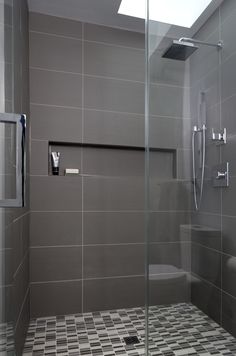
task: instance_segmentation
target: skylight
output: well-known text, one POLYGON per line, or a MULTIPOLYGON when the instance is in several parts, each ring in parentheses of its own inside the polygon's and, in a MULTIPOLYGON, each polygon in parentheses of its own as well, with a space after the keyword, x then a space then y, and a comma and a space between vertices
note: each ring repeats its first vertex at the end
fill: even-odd
MULTIPOLYGON (((170 24, 190 28, 192 26, 212 1, 213 0, 149 0, 149 13, 150 19, 156 21, 170 24)), ((145 19, 145 14, 146 0, 122 0, 118 13, 124 15, 141 18, 145 19)))

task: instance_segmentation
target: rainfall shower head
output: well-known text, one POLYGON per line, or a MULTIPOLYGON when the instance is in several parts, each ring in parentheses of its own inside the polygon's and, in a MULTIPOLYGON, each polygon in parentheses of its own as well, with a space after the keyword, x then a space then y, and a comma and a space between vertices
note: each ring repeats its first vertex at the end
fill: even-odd
POLYGON ((184 61, 192 54, 198 49, 198 47, 192 43, 179 40, 173 40, 171 44, 161 57, 165 58, 184 61))
POLYGON ((218 49, 222 49, 224 44, 220 40, 217 44, 213 43, 206 42, 191 38, 183 37, 178 40, 173 40, 171 44, 161 57, 177 60, 185 61, 189 56, 195 52, 198 48, 195 44, 199 44, 205 46, 209 46, 214 47, 218 49))

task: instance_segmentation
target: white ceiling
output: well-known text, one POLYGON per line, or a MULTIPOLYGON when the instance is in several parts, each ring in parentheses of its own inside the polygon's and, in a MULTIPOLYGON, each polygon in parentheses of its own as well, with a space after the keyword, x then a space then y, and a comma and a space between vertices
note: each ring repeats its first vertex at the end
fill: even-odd
POLYGON ((29 6, 29 10, 33 12, 37 12, 45 14, 68 18, 73 19, 80 21, 115 27, 131 30, 133 31, 144 32, 145 23, 143 19, 134 18, 118 14, 118 10, 121 2, 121 0, 28 0, 29 6))

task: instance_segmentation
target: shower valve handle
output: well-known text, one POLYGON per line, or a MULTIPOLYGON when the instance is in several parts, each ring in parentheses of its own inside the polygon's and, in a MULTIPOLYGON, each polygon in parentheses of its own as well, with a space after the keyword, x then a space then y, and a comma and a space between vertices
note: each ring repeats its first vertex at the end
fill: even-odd
POLYGON ((218 171, 217 174, 216 179, 220 179, 218 180, 222 179, 226 179, 227 177, 227 172, 222 172, 218 171))

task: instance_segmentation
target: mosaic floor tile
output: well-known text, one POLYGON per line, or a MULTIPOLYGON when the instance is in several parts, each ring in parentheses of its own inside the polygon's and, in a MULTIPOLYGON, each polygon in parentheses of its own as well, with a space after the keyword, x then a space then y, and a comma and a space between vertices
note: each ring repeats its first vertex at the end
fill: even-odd
MULTIPOLYGON (((39 318, 31 321, 25 345, 23 356, 59 355, 80 356, 84 355, 103 356, 144 356, 145 328, 145 313, 144 308, 132 308, 74 315, 45 318, 39 318), (132 345, 126 345, 123 337, 137 336, 140 343, 132 345)), ((199 355, 203 356, 216 355, 236 355, 236 339, 228 333, 192 304, 181 303, 167 306, 150 306, 149 319, 149 356, 174 356, 199 355)))

